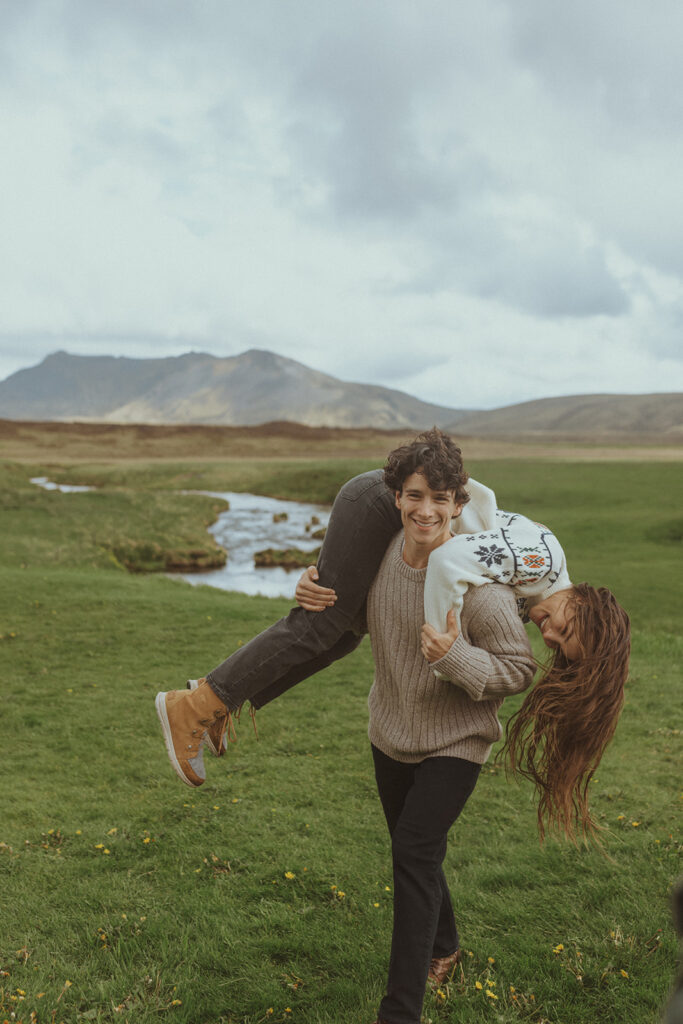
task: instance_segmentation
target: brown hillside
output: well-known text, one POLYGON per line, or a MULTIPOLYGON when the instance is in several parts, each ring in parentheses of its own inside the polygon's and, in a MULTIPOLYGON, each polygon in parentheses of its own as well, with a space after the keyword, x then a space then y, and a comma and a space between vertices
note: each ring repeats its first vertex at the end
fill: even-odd
MULTIPOLYGON (((294 423, 272 423, 251 427, 183 425, 133 425, 5 420, 0 419, 0 458, 46 465, 74 462, 111 462, 173 460, 220 461, 232 459, 373 459, 379 466, 389 450, 414 436, 414 431, 328 428, 314 428, 294 423)), ((456 430, 452 432, 460 442, 467 459, 515 458, 536 458, 581 460, 622 459, 683 460, 683 446, 669 437, 668 442, 649 434, 618 439, 618 443, 607 444, 597 438, 554 438, 549 434, 542 439, 471 437, 456 430)))

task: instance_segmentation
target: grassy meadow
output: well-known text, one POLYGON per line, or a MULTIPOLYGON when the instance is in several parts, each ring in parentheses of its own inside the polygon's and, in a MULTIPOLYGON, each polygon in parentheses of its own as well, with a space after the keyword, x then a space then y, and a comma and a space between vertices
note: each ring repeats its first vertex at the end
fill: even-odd
MULTIPOLYGON (((329 502, 343 479, 379 463, 372 455, 270 458, 267 446, 259 458, 113 459, 107 449, 72 462, 56 451, 0 462, 0 672, 0 728, 5 746, 0 797, 0 1021, 174 1023, 182 1024, 371 1024, 386 976, 392 914, 390 849, 375 789, 366 732, 366 698, 373 672, 369 644, 257 714, 258 738, 246 713, 226 758, 207 760, 207 783, 197 791, 181 785, 168 764, 153 706, 154 694, 205 672, 287 610, 288 602, 231 594, 140 571, 216 557, 207 529, 221 502, 180 490, 251 490, 280 497, 329 502), (98 487, 82 495, 43 491, 28 481, 35 476, 98 487)), ((679 461, 467 460, 471 474, 495 488, 501 507, 518 509, 552 525, 567 550, 573 578, 610 586, 632 615, 633 667, 622 721, 593 783, 591 804, 604 831, 605 853, 551 840, 539 847, 530 786, 507 779, 503 768, 491 760, 451 837, 446 865, 465 953, 464 974, 425 1000, 424 1020, 440 1024, 494 1022, 655 1024, 659 1020, 679 956, 669 909, 670 888, 681 872, 681 691, 680 584, 683 478, 679 461)))

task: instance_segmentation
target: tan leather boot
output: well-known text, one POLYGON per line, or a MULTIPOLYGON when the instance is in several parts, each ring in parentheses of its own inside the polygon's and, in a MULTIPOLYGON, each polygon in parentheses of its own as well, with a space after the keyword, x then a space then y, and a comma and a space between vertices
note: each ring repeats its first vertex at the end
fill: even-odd
MULTIPOLYGON (((227 713, 224 718, 215 720, 207 729, 204 741, 206 746, 214 756, 223 756, 227 749, 227 743, 226 728, 228 724, 229 716, 227 713)), ((192 690, 197 689, 198 685, 206 682, 205 677, 201 677, 198 679, 191 679, 187 681, 187 689, 192 690)))
POLYGON ((217 726, 222 719, 227 719, 228 710, 204 680, 193 690, 159 692, 155 700, 157 713, 161 724, 167 751, 171 764, 179 778, 189 786, 195 788, 203 784, 206 778, 203 761, 203 746, 208 729, 217 726))

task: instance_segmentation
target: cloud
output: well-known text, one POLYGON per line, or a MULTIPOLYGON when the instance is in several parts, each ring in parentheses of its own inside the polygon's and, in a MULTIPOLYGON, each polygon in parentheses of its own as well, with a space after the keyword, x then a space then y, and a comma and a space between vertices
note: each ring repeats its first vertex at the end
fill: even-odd
POLYGON ((658 6, 580 3, 559 7, 537 0, 486 0, 470 5, 402 1, 256 0, 248 4, 147 0, 94 4, 87 0, 27 0, 0 8, 0 191, 13 199, 3 217, 4 246, 0 368, 7 373, 46 353, 45 346, 127 354, 177 354, 183 344, 227 356, 252 346, 269 348, 346 379, 428 389, 441 404, 459 404, 461 384, 476 405, 560 386, 609 390, 680 383, 683 201, 676 174, 683 152, 678 122, 683 74, 678 52, 683 13, 669 0, 658 6), (563 370, 558 380, 535 369, 549 341, 563 370), (512 356, 520 348, 535 368, 521 373, 512 356), (477 372, 472 353, 486 353, 486 373, 477 372))

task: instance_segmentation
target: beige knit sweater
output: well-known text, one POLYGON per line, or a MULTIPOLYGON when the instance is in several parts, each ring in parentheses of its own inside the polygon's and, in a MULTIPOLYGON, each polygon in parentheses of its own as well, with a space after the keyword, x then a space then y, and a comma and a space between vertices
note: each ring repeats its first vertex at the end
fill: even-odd
POLYGON ((497 712, 505 696, 524 691, 532 682, 535 666, 528 638, 518 613, 513 588, 497 584, 469 588, 465 596, 461 616, 461 632, 446 656, 430 666, 421 653, 420 636, 424 618, 423 604, 426 569, 413 569, 402 560, 403 532, 399 533, 388 549, 368 596, 368 623, 375 663, 375 678, 369 697, 370 720, 369 735, 371 742, 392 759, 413 764, 431 756, 458 756, 480 764, 486 762, 493 744, 503 735, 497 712), (432 669, 437 669, 445 678, 437 678, 432 669))

